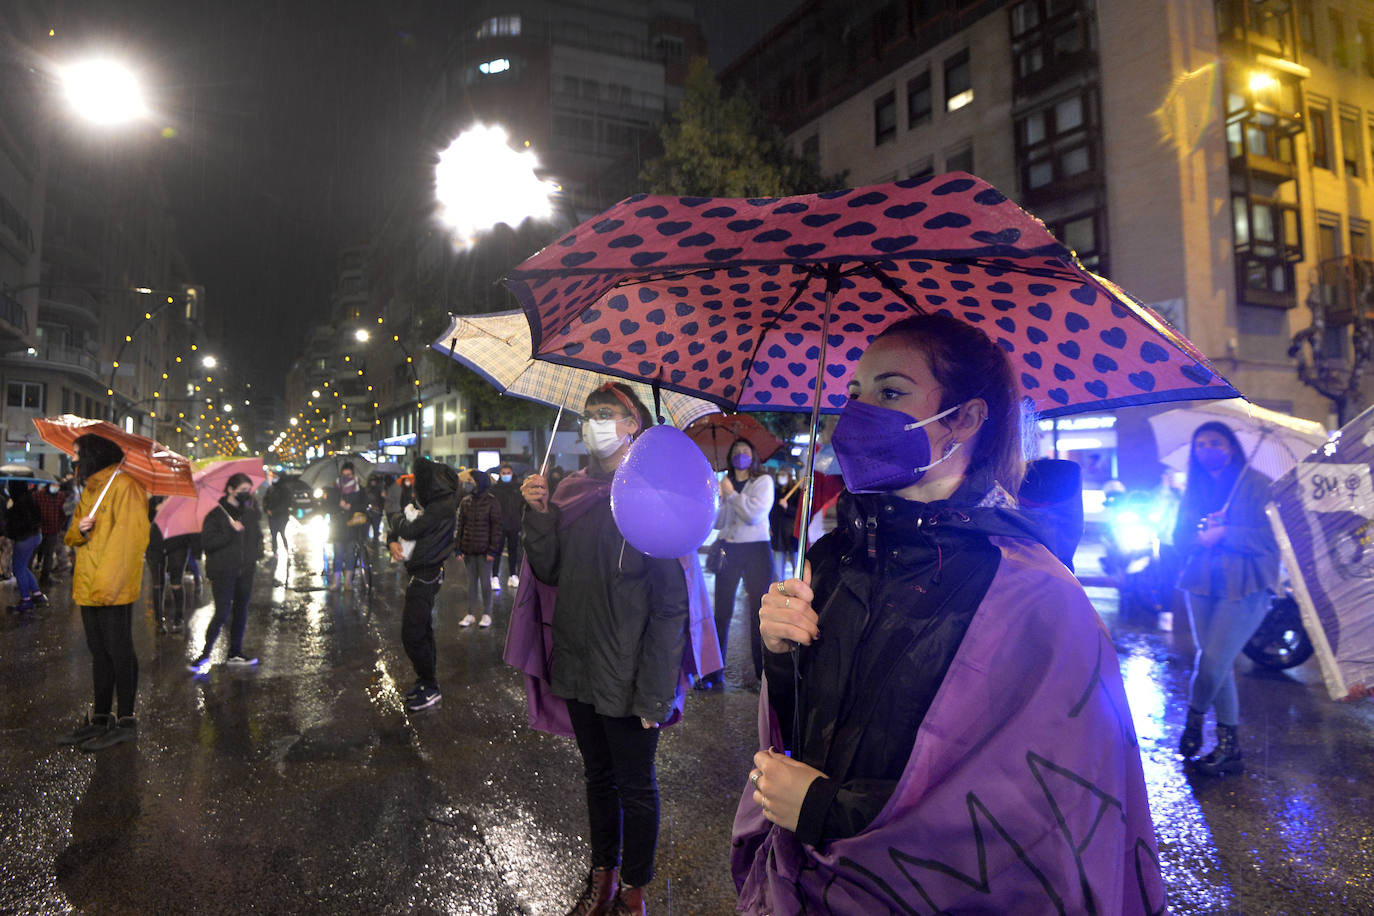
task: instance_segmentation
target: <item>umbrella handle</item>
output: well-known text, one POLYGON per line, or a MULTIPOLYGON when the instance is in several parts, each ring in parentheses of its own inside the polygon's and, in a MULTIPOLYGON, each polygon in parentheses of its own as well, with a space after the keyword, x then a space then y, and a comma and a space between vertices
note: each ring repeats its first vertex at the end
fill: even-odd
POLYGON ((111 475, 102 489, 94 505, 89 512, 87 517, 93 519, 101 504, 113 481, 121 471, 118 467, 111 475))

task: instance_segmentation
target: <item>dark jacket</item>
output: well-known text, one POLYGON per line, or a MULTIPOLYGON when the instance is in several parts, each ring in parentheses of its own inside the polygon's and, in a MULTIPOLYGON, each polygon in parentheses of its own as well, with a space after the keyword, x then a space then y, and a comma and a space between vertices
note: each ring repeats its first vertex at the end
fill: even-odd
POLYGON ((498 481, 492 484, 491 492, 496 498, 500 505, 502 530, 508 534, 520 533, 521 527, 521 518, 525 504, 524 498, 521 492, 519 478, 514 476, 512 481, 508 483, 498 481))
POLYGON ((159 562, 163 557, 165 550, 163 533, 154 520, 161 501, 161 499, 150 499, 148 512, 149 522, 149 538, 148 545, 145 551, 145 562, 152 563, 159 562))
POLYGON ((1235 600, 1266 589, 1278 594, 1280 586, 1278 574, 1279 555, 1277 543, 1265 513, 1272 482, 1269 477, 1243 466, 1214 480, 1190 482, 1181 503, 1173 542, 1184 564, 1177 587, 1191 593, 1235 600), (1206 515, 1220 511, 1229 496, 1231 501, 1226 509, 1225 533, 1221 541, 1210 549, 1198 544, 1198 525, 1206 515))
POLYGON ((286 481, 279 477, 267 490, 263 498, 263 507, 269 515, 277 515, 289 512, 292 504, 292 496, 290 488, 286 481))
POLYGON ((356 512, 365 512, 367 507, 367 495, 361 486, 352 493, 344 494, 336 484, 325 490, 323 510, 328 513, 330 520, 330 539, 333 544, 347 543, 351 538, 361 540, 366 529, 366 525, 348 526, 348 521, 356 512), (341 506, 341 502, 348 502, 348 507, 341 506))
POLYGON ((974 507, 982 495, 978 487, 967 485, 946 502, 920 503, 887 494, 841 495, 837 528, 808 551, 821 639, 799 650, 801 742, 792 739, 794 708, 798 702, 791 654, 764 652, 769 698, 792 754, 828 775, 812 784, 802 804, 796 839, 814 845, 863 831, 888 800, 906 766, 920 726, 1000 564, 1000 552, 988 537, 1000 535, 1038 539, 1033 525, 1013 511, 974 507))
POLYGON ((415 542, 415 547, 405 565, 408 572, 427 578, 437 575, 451 551, 454 538, 458 480, 453 468, 421 458, 415 468, 415 499, 424 511, 412 521, 407 520, 403 511, 395 514, 389 521, 389 544, 403 539, 415 542))
POLYGON ((465 555, 480 555, 493 553, 500 549, 503 532, 502 521, 503 513, 501 504, 493 493, 489 476, 484 472, 474 472, 476 489, 464 497, 459 504, 457 526, 458 551, 465 555))
POLYGON ((628 544, 617 529, 608 497, 600 500, 565 528, 560 528, 560 510, 554 505, 546 512, 526 511, 523 516, 522 539, 532 569, 537 579, 558 588, 552 633, 551 689, 555 695, 593 705, 599 714, 612 717, 636 716, 662 723, 671 711, 687 641, 688 595, 680 561, 647 557, 628 544))
POLYGON ((27 486, 21 486, 11 490, 13 503, 9 508, 5 518, 4 534, 13 541, 18 542, 40 534, 41 516, 31 488, 27 486))
POLYGON ((242 507, 226 498, 221 498, 215 508, 206 514, 202 524, 201 545, 205 553, 205 573, 211 580, 236 577, 263 556, 263 539, 258 508, 251 502, 242 507), (230 519, 241 522, 244 526, 242 531, 235 531, 230 519))

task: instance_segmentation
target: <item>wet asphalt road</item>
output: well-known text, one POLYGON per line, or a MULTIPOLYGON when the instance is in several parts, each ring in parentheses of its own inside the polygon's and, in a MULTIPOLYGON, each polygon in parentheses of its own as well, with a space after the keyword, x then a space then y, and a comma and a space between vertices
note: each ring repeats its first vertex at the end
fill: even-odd
MULTIPOLYGON (((0 622, 0 912, 562 914, 587 868, 579 758, 572 743, 527 728, 520 678, 499 661, 513 589, 500 592, 491 630, 455 626, 466 609, 462 569, 454 564, 437 609, 442 706, 409 716, 400 701, 414 677, 398 641, 401 577, 385 559, 372 592, 324 592, 319 575, 320 548, 302 528, 292 558, 260 567, 245 646, 262 664, 245 672, 218 665, 194 679, 184 667, 197 653, 210 611, 208 587, 185 636, 157 636, 145 598, 134 628, 140 663, 138 741, 91 755, 52 744, 89 709, 89 659, 66 576, 54 583, 52 607, 0 622)), ((1173 913, 1374 913, 1374 704, 1351 706, 1326 700, 1313 664, 1286 674, 1258 674, 1241 660, 1242 738, 1249 769, 1224 781, 1189 780, 1172 754, 1183 715, 1191 646, 1184 625, 1170 635, 1118 625, 1113 592, 1091 591, 1116 638, 1143 754, 1173 913)), ((664 732, 658 759, 663 811, 658 870, 649 900, 654 913, 731 913, 734 895, 728 871, 729 828, 752 753, 756 705, 740 603, 737 607, 725 692, 690 696, 685 723, 664 732)))

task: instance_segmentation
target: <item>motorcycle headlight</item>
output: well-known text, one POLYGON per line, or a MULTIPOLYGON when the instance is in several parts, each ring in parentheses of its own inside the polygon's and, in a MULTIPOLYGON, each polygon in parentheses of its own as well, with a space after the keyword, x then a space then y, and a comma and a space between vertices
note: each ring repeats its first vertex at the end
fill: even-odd
POLYGON ((1152 549, 1155 537, 1154 531, 1145 525, 1137 524, 1121 525, 1116 528, 1116 537, 1123 550, 1128 553, 1142 552, 1152 549))

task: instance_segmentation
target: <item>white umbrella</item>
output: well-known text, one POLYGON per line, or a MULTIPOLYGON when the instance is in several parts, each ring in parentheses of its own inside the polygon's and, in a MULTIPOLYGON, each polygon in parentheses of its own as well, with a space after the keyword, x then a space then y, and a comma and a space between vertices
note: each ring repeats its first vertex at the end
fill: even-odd
POLYGON ((1162 412, 1148 419, 1155 436, 1161 462, 1177 470, 1187 471, 1193 434, 1200 425, 1209 422, 1222 422, 1235 433, 1252 468, 1273 479, 1278 479, 1314 449, 1323 445, 1328 439, 1327 430, 1318 422, 1302 419, 1254 405, 1242 398, 1193 403, 1162 412))
MULTIPOLYGON (((503 393, 558 408, 555 431, 564 408, 580 414, 589 393, 607 382, 626 384, 651 411, 655 402, 650 384, 584 369, 533 359, 529 322, 522 310, 469 316, 451 316, 450 326, 430 347, 471 368, 503 393)), ((720 412, 720 408, 713 403, 674 391, 662 390, 660 401, 661 411, 668 422, 680 428, 705 415, 720 412)))

